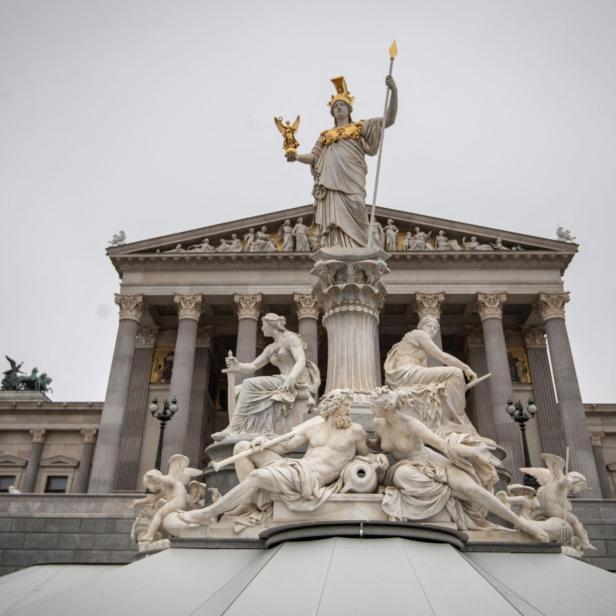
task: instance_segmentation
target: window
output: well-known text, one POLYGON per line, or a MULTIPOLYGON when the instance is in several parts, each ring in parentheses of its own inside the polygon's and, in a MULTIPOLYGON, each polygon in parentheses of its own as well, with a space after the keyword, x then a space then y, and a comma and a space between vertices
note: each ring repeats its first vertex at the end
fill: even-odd
POLYGON ((0 493, 8 493, 9 486, 15 485, 16 481, 16 475, 10 476, 0 476, 0 493))
POLYGON ((65 493, 66 491, 68 480, 68 476, 48 476, 46 480, 45 493, 65 493))

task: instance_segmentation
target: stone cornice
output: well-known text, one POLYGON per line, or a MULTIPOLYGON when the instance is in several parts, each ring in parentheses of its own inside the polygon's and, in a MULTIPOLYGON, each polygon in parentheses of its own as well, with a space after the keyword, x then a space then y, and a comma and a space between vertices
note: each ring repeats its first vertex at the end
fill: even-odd
MULTIPOLYGON (((144 254, 112 255, 111 260, 118 273, 146 271, 225 271, 295 270, 304 270, 311 266, 310 253, 286 253, 212 253, 144 254)), ((574 253, 535 251, 484 252, 474 251, 425 251, 423 252, 392 252, 389 262, 391 270, 406 270, 429 269, 503 270, 556 269, 563 275, 574 253)))

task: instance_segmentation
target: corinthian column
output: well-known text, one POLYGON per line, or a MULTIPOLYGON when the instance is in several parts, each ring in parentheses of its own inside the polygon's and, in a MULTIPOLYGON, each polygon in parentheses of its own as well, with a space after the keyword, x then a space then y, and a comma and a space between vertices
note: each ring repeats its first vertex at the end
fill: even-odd
POLYGON ((590 491, 587 495, 591 498, 601 498, 599 479, 593 454, 576 373, 565 322, 565 305, 569 300, 569 293, 539 293, 537 307, 543 320, 548 342, 548 346, 560 412, 567 445, 570 447, 570 469, 580 472, 586 477, 590 491))
POLYGON ((139 327, 136 336, 136 346, 122 432, 115 484, 115 490, 133 490, 140 487, 140 479, 138 475, 138 471, 146 417, 145 410, 148 404, 149 383, 152 364, 153 353, 157 335, 157 329, 149 327, 139 327))
POLYGON ((301 294, 297 293, 293 296, 296 306, 298 321, 298 332, 306 345, 306 355, 307 359, 318 365, 318 322, 319 312, 316 295, 310 294, 301 294))
POLYGON ((566 443, 562 421, 554 391, 554 387, 547 352, 547 346, 545 336, 545 332, 542 328, 532 327, 525 331, 525 340, 532 380, 533 392, 539 411, 536 416, 536 421, 538 422, 542 452, 551 453, 561 456, 565 455, 566 443))
POLYGON ((29 459, 21 485, 21 491, 29 493, 33 492, 37 478, 46 431, 42 429, 29 430, 32 437, 32 445, 29 459))
POLYGON ((502 320, 502 307, 507 299, 506 293, 477 293, 477 305, 482 324, 484 341, 488 371, 493 374, 488 381, 489 385, 490 404, 497 442, 507 451, 507 457, 505 463, 514 478, 519 478, 519 468, 524 465, 520 432, 516 425, 506 412, 506 402, 513 395, 513 391, 507 356, 507 352, 502 320))
MULTIPOLYGON (((238 319, 238 327, 236 349, 236 356, 241 363, 248 363, 254 360, 256 356, 258 319, 261 311, 262 301, 262 294, 235 294, 234 301, 236 306, 238 319)), ((237 373, 235 379, 237 385, 248 375, 244 375, 237 373)))
POLYGON ((202 294, 187 295, 175 294, 174 299, 178 314, 178 326, 170 388, 170 396, 176 396, 179 410, 167 427, 164 442, 162 457, 162 465, 165 469, 169 457, 174 454, 179 453, 186 455, 189 431, 193 428, 190 424, 191 393, 198 325, 202 309, 202 294))
MULTIPOLYGON (((495 440, 497 439, 493 416, 491 408, 491 403, 488 383, 484 382, 470 390, 469 400, 473 422, 477 430, 481 435, 489 438, 495 440)), ((473 328, 466 331, 467 364, 480 376, 484 375, 488 371, 484 343, 482 334, 480 328, 473 328)))
POLYGON ((380 278, 390 271, 385 262, 386 253, 377 249, 357 249, 342 251, 322 249, 311 257, 316 262, 311 274, 319 276, 314 291, 323 312, 323 323, 328 333, 328 360, 326 392, 340 388, 363 392, 370 392, 381 383, 381 375, 378 328, 379 316, 387 292, 380 278))
POLYGON ((83 437, 83 441, 81 451, 78 470, 71 491, 73 493, 83 493, 87 492, 88 483, 91 469, 97 430, 95 429, 80 430, 83 437))
MULTIPOLYGON (((441 306, 445 298, 445 293, 416 293, 416 311, 420 320, 428 316, 436 318, 439 323, 439 328, 433 339, 436 345, 441 349, 443 348, 441 331, 440 326, 441 306)), ((440 361, 428 356, 428 366, 438 366, 442 365, 440 361)))
POLYGON ((136 335, 140 319, 144 311, 143 295, 116 295, 114 300, 119 307, 119 323, 107 390, 102 412, 97 446, 95 451, 88 491, 92 493, 110 493, 114 487, 114 482, 119 454, 121 434, 127 402, 135 350, 136 335))

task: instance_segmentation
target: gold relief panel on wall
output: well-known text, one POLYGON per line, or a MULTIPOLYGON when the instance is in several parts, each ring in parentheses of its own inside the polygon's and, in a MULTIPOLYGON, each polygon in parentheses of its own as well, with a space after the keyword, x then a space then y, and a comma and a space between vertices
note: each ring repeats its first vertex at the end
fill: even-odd
POLYGON ((170 383, 173 368, 174 354, 174 349, 170 348, 156 348, 154 351, 150 379, 150 384, 159 384, 170 383))
POLYGON ((531 384, 532 380, 527 355, 524 348, 515 347, 507 348, 507 353, 509 366, 512 382, 526 384, 531 384))

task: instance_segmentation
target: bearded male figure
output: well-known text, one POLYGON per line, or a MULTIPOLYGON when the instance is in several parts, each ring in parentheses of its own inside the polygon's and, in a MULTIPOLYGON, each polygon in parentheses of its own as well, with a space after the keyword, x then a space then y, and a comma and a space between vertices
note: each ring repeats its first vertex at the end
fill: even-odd
MULTIPOLYGON (((353 392, 346 390, 334 390, 322 399, 318 407, 326 422, 299 433, 288 440, 263 451, 264 437, 256 437, 250 445, 254 450, 252 462, 244 459, 237 469, 241 482, 213 504, 200 510, 179 513, 178 517, 185 523, 196 525, 206 525, 221 515, 250 504, 259 496, 260 491, 271 494, 278 494, 290 509, 312 511, 318 508, 336 489, 336 483, 345 467, 357 454, 364 455, 368 454, 367 434, 359 424, 352 423, 350 416, 353 392), (285 458, 281 456, 306 446, 306 452, 301 459, 285 458)), ((243 449, 238 442, 236 451, 243 449)))
MULTIPOLYGON (((321 243, 322 247, 341 247, 346 248, 367 246, 369 221, 365 203, 367 166, 364 155, 375 155, 378 151, 382 136, 383 117, 353 122, 351 118, 354 100, 347 88, 344 76, 332 79, 337 91, 328 104, 335 121, 334 128, 323 131, 310 154, 298 154, 294 151, 289 151, 286 158, 290 162, 297 161, 310 165, 314 179, 315 222, 322 237, 321 243)), ((392 76, 387 76, 386 84, 390 91, 389 103, 384 118, 386 128, 394 124, 398 103, 397 88, 392 76)))

